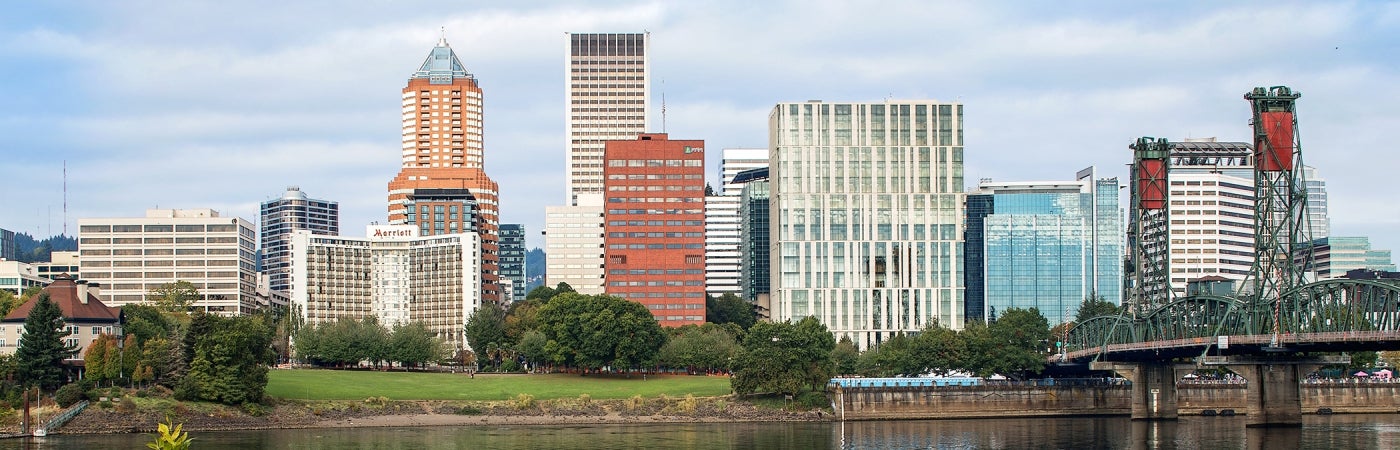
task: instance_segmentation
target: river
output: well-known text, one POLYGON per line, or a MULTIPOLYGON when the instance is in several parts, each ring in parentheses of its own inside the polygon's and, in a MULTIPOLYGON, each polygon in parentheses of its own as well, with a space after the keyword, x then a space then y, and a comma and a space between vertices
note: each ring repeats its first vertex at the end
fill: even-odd
MULTIPOLYGON (((1306 416, 1303 428, 1281 429, 1245 429, 1242 417, 1184 417, 1175 422, 1134 422, 1125 417, 1017 419, 884 421, 830 423, 628 424, 599 425, 346 428, 196 432, 194 450, 234 449, 498 449, 848 449, 1236 449, 1320 449, 1335 450, 1400 448, 1400 415, 1333 415, 1329 416, 1306 416)), ((0 440, 0 449, 143 449, 149 435, 57 435, 44 438, 0 440)))

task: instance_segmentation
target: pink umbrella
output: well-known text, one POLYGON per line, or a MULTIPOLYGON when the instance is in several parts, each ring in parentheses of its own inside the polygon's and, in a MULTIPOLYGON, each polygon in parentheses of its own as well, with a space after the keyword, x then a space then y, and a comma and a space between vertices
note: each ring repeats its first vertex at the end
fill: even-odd
POLYGON ((1369 374, 1363 371, 1358 371, 1358 372, 1354 374, 1354 376, 1359 377, 1365 377, 1369 376, 1369 374))

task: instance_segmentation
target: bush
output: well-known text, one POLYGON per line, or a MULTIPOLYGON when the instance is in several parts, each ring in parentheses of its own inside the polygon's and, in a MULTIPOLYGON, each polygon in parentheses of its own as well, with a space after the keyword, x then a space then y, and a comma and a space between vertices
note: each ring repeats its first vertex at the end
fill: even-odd
POLYGON ((55 402, 61 407, 66 408, 83 400, 88 398, 81 385, 76 383, 64 385, 55 392, 54 397, 55 402))
POLYGON ((795 399, 795 403, 800 406, 808 408, 822 408, 830 406, 831 403, 825 393, 813 391, 810 391, 799 394, 795 399))
POLYGON ((483 413, 481 409, 475 406, 471 405, 468 405, 457 408, 454 412, 458 415, 479 415, 483 413))
POLYGON ((579 395, 578 399, 581 406, 589 406, 591 403, 591 396, 586 393, 579 395))
POLYGON ((625 406, 629 411, 634 410, 641 408, 644 404, 644 398, 640 395, 635 395, 628 399, 625 406))
POLYGON ((113 407, 113 403, 109 400, 104 400, 102 401, 97 405, 103 409, 110 409, 113 407))
POLYGON ((677 409, 681 412, 686 413, 692 413, 697 409, 699 400, 691 394, 688 393, 677 405, 677 409))
POLYGON ((513 358, 502 363, 500 367, 500 371, 505 372, 517 372, 521 371, 521 367, 513 358))
POLYGON ((254 417, 262 417, 268 412, 266 407, 257 403, 246 403, 240 406, 244 413, 254 417))
POLYGON ((129 398, 123 398, 116 404, 116 411, 122 413, 127 414, 135 412, 137 407, 134 401, 129 398))
POLYGON ((535 399, 533 395, 522 393, 516 396, 512 403, 518 409, 529 409, 535 406, 535 399))

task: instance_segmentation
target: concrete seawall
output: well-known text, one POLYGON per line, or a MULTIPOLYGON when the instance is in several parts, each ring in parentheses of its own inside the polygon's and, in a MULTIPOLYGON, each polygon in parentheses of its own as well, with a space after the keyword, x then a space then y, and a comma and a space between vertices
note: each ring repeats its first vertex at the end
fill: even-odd
MULTIPOLYGON (((1126 385, 1098 385, 1094 386, 956 386, 932 387, 831 388, 836 417, 851 420, 917 419, 1004 417, 1128 415, 1131 411, 1131 387, 1126 385)), ((1306 383, 1301 385, 1302 409, 1306 415, 1325 408, 1335 413, 1400 413, 1400 383, 1306 383)), ((1208 410, 1214 412, 1228 408, 1242 415, 1245 410, 1246 388, 1245 384, 1214 384, 1182 383, 1177 386, 1179 415, 1197 415, 1208 410)))

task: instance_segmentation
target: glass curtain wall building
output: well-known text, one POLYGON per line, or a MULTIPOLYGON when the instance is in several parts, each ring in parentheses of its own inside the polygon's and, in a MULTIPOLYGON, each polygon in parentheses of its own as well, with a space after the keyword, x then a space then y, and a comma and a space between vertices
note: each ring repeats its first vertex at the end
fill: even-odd
POLYGON ((960 330, 964 321, 962 275, 963 163, 962 104, 931 101, 891 101, 875 103, 836 103, 830 102, 779 103, 770 114, 772 317, 778 321, 816 317, 839 337, 849 337, 863 350, 900 333, 913 333, 934 322, 960 330))
MULTIPOLYGON (((1117 305, 1122 303, 1122 260, 1124 253, 1124 230, 1116 178, 1097 179, 1093 167, 1079 172, 1074 182, 1049 182, 981 183, 977 201, 984 201, 990 196, 991 213, 981 218, 983 247, 983 286, 978 288, 985 296, 983 318, 989 320, 1010 308, 1037 308, 1053 325, 1071 320, 1084 300, 1093 295, 1117 305)), ((969 227, 974 222, 969 213, 969 227)))
POLYGON ((770 226, 769 202, 770 196, 769 169, 763 168, 741 173, 742 184, 739 210, 740 222, 740 294, 742 298, 755 302, 762 296, 767 296, 770 292, 770 226))
POLYGON ((523 224, 501 224, 500 229, 500 275, 502 280, 509 280, 510 288, 504 295, 507 301, 512 302, 524 300, 526 293, 526 243, 525 230, 523 224))
POLYGON ((268 276, 270 289, 284 293, 290 291, 289 279, 291 262, 291 234, 298 230, 307 230, 313 234, 334 236, 339 234, 339 222, 340 216, 337 202, 310 198, 296 186, 290 186, 280 198, 263 202, 260 207, 261 271, 268 276))

